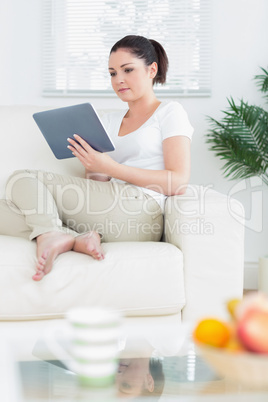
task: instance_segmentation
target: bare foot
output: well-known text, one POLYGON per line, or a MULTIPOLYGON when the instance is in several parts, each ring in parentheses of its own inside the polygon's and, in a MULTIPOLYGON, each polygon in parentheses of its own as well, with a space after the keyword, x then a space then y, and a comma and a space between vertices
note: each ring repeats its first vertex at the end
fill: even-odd
POLYGON ((74 251, 90 255, 91 256, 95 259, 100 260, 104 259, 104 255, 103 251, 101 247, 101 242, 100 237, 98 233, 94 231, 92 231, 75 237, 75 240, 73 248, 74 251))
POLYGON ((36 272, 32 279, 36 281, 40 281, 43 277, 51 271, 54 261, 59 254, 72 250, 75 241, 74 237, 68 234, 63 233, 59 232, 48 232, 37 237, 37 259, 36 272))

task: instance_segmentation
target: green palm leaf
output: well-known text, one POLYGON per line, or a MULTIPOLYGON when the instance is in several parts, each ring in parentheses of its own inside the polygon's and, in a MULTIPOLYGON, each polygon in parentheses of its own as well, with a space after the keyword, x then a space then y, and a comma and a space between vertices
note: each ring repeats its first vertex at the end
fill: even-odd
POLYGON ((232 179, 246 178, 257 175, 262 177, 264 181, 268 184, 268 113, 260 107, 250 105, 242 100, 236 105, 233 98, 228 99, 229 107, 224 113, 223 119, 219 121, 209 117, 210 129, 207 135, 207 143, 210 144, 210 150, 214 151, 225 163, 223 167, 225 176, 232 179))
POLYGON ((254 77, 257 82, 257 86, 258 86, 261 92, 265 93, 265 96, 268 101, 268 71, 263 68, 260 69, 263 71, 263 74, 257 75, 254 77))

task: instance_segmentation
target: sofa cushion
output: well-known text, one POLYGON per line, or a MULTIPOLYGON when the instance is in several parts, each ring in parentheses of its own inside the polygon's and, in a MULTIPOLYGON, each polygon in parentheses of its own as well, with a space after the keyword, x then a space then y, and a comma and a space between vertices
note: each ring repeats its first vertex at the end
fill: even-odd
POLYGON ((122 311, 124 315, 131 316, 173 314, 181 311, 185 303, 182 253, 178 248, 168 243, 144 242, 132 242, 104 243, 105 260, 97 261, 91 257, 71 251, 58 256, 54 264, 52 271, 39 282, 32 281, 32 276, 35 272, 36 254, 36 244, 26 239, 8 236, 0 236, 0 319, 5 320, 57 318, 63 317, 67 310, 76 306, 103 306, 122 311))

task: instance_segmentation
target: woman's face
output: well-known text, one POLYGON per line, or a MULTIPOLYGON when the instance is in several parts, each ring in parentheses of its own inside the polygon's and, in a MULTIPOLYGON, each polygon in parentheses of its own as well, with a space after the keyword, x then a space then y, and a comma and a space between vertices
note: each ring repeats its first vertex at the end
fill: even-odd
POLYGON ((129 102, 139 99, 153 90, 152 87, 152 81, 157 71, 157 64, 153 62, 151 66, 146 66, 143 60, 138 58, 126 49, 119 49, 115 52, 112 52, 109 59, 109 72, 111 76, 111 80, 112 86, 115 92, 122 101, 129 102))
POLYGON ((116 378, 116 383, 118 391, 118 396, 126 398, 141 395, 145 389, 152 393, 154 386, 154 381, 150 373, 149 368, 149 358, 136 358, 134 359, 121 359, 119 363, 118 372, 116 378))

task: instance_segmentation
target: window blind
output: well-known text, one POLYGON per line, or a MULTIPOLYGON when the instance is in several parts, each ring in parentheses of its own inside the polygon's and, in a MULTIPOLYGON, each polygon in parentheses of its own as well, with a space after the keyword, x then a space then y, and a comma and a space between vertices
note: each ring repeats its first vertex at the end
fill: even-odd
POLYGON ((108 62, 109 52, 113 44, 127 34, 136 34, 157 40, 165 47, 169 60, 169 68, 166 85, 156 85, 156 92, 168 96, 205 96, 210 94, 211 88, 211 0, 59 0, 43 0, 43 96, 108 96, 113 93, 108 72, 108 62))

